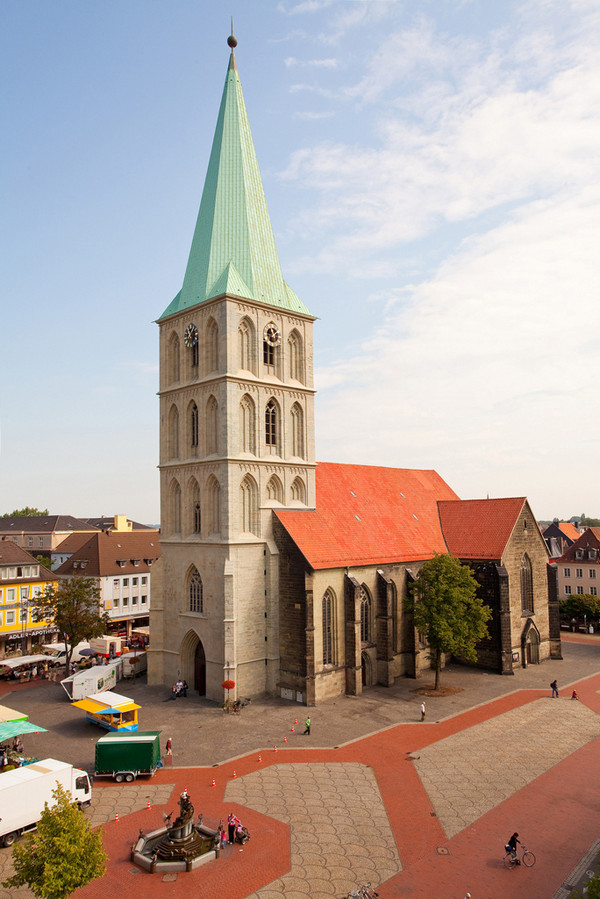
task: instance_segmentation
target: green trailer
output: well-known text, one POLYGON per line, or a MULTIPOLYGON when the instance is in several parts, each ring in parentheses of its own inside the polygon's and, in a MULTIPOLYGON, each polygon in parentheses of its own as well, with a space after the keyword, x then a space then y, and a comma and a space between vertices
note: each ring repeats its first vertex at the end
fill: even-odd
POLYGON ((161 765, 160 736, 161 731, 145 731, 147 732, 110 733, 97 740, 95 754, 95 777, 111 777, 117 782, 132 782, 139 775, 152 776, 161 765))

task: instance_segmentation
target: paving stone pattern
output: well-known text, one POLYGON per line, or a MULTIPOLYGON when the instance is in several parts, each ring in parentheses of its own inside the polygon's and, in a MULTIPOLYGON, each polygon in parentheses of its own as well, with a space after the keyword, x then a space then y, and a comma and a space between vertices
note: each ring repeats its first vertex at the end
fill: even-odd
POLYGON ((251 899, 304 899, 308 894, 313 899, 328 899, 345 894, 362 882, 370 881, 375 887, 403 869, 383 801, 372 769, 357 763, 328 763, 296 764, 276 765, 240 778, 226 786, 225 800, 247 806, 288 824, 291 830, 291 869, 289 873, 253 894, 251 899))
POLYGON ((448 838, 452 837, 586 743, 600 735, 600 718, 580 702, 563 699, 542 698, 525 706, 511 711, 426 747, 416 755, 414 764, 448 838))
MULTIPOLYGON (((173 784, 156 785, 141 782, 131 785, 119 785, 93 790, 91 804, 84 812, 93 828, 114 820, 118 812, 119 818, 146 808, 149 799, 151 806, 167 804, 173 790, 173 784)), ((12 849, 0 848, 0 884, 14 873, 12 862, 12 849)), ((32 891, 25 887, 11 890, 7 890, 0 886, 0 896, 4 899, 23 899, 34 896, 32 891)))

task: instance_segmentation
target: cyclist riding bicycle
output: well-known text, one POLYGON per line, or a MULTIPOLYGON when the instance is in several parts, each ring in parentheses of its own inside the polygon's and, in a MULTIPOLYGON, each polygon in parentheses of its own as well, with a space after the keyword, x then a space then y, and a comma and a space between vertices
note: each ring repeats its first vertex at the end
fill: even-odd
POLYGON ((517 857, 517 845, 521 842, 518 838, 519 834, 516 831, 505 845, 506 851, 511 853, 513 859, 517 865, 521 864, 517 857))

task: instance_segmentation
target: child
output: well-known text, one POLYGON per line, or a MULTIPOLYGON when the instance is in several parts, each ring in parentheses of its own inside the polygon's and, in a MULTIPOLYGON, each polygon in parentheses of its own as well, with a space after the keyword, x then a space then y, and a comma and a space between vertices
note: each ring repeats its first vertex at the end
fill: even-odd
POLYGON ((574 689, 572 692, 571 700, 577 700, 579 699, 577 691, 574 689))

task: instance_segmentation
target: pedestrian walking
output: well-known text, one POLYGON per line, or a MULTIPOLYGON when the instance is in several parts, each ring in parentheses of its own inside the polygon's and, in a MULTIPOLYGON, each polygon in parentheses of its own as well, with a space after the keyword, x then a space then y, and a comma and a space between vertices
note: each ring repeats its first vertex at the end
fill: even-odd
POLYGON ((557 680, 555 679, 550 685, 552 692, 552 698, 558 698, 559 694, 557 684, 557 680))
POLYGON ((310 732, 311 720, 308 716, 305 722, 305 729, 304 734, 310 735, 310 732))
POLYGON ((421 715, 421 721, 424 721, 426 712, 425 703, 423 702, 422 701, 420 709, 421 715))
POLYGON ((187 692, 189 688, 187 683, 188 682, 184 680, 182 683, 182 687, 183 697, 187 699, 187 692))
POLYGON ((167 739, 166 746, 166 753, 168 756, 172 756, 172 745, 173 745, 171 736, 167 739))

